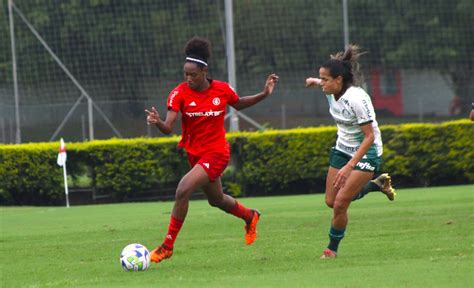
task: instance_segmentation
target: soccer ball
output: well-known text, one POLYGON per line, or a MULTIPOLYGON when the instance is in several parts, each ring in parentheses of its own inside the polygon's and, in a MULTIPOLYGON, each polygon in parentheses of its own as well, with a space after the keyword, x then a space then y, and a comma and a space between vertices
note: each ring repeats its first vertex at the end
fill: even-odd
POLYGON ((150 266, 150 254, 147 248, 140 244, 134 243, 126 246, 122 251, 120 256, 120 260, 122 268, 126 271, 143 271, 147 270, 150 266))

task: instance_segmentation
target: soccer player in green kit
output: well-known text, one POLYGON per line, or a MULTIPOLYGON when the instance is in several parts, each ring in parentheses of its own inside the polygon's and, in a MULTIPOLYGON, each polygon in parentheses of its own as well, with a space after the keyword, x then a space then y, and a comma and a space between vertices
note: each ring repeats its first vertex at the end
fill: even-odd
POLYGON ((347 212, 351 202, 360 199, 372 191, 382 191, 392 202, 396 195, 391 185, 391 180, 389 174, 382 174, 372 181, 374 174, 379 171, 382 153, 382 137, 375 116, 374 109, 369 95, 361 88, 356 86, 356 74, 358 66, 357 60, 361 54, 358 47, 351 44, 344 52, 340 52, 333 56, 319 68, 319 78, 306 78, 306 87, 319 86, 326 95, 330 106, 330 113, 336 123, 338 129, 336 145, 331 149, 329 168, 327 173, 325 199, 327 205, 333 209, 333 216, 329 234, 330 241, 328 247, 323 252, 321 258, 336 258, 339 244, 344 236, 348 221, 348 216, 347 212))

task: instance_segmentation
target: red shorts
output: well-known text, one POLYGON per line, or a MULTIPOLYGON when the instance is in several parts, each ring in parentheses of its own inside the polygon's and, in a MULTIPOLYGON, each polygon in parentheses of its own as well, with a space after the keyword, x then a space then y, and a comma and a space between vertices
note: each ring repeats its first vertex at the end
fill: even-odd
POLYGON ((216 152, 212 152, 201 156, 196 156, 188 153, 187 155, 190 166, 193 167, 197 164, 201 165, 204 169, 208 175, 211 182, 216 181, 218 177, 222 176, 222 175, 228 164, 230 159, 230 154, 225 152, 223 153, 216 152))

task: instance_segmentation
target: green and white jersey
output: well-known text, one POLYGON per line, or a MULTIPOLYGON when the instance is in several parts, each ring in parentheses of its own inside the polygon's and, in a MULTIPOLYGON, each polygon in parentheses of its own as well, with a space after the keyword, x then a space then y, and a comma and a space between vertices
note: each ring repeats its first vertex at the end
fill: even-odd
POLYGON ((371 122, 373 129, 375 138, 374 143, 369 149, 364 158, 371 158, 381 156, 383 152, 381 135, 372 103, 369 95, 361 87, 349 87, 346 91, 336 102, 334 95, 327 95, 330 108, 330 113, 335 121, 338 128, 338 136, 335 149, 347 154, 353 156, 359 148, 365 136, 361 130, 360 125, 371 122))

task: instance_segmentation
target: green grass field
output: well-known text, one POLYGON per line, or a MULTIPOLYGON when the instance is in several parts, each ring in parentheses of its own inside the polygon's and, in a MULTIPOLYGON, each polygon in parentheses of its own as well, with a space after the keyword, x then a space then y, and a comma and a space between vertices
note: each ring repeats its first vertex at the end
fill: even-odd
POLYGON ((373 193, 351 205, 348 230, 339 250, 339 257, 335 260, 320 260, 319 256, 328 243, 327 234, 332 211, 325 206, 323 195, 313 195, 240 199, 245 205, 257 208, 263 213, 259 226, 259 237, 253 246, 244 245, 243 222, 208 205, 206 201, 192 201, 187 219, 176 243, 173 257, 143 272, 123 272, 119 262, 119 255, 122 248, 130 243, 138 242, 151 249, 162 241, 168 224, 172 202, 142 203, 70 207, 27 207, 1 208, 0 252, 2 256, 0 287, 241 287, 473 287, 474 277, 474 185, 399 190, 397 200, 391 203, 380 193, 373 193))

